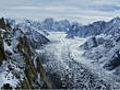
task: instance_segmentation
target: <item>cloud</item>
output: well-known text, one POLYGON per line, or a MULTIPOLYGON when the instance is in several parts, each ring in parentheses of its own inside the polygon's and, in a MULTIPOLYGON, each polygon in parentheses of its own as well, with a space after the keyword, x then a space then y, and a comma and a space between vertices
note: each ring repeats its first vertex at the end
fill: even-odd
POLYGON ((97 10, 108 12, 112 12, 115 11, 120 10, 120 6, 114 5, 100 5, 98 6, 94 5, 96 6, 91 6, 92 9, 97 10))
POLYGON ((14 0, 14 2, 10 2, 10 0, 2 0, 0 3, 0 16, 12 17, 17 18, 25 18, 23 17, 30 19, 45 19, 47 17, 52 17, 56 19, 68 19, 72 21, 76 20, 77 21, 83 23, 87 23, 92 22, 96 20, 108 20, 112 18, 112 17, 119 16, 120 10, 120 0, 108 0, 110 1, 104 0, 14 0))
POLYGON ((68 7, 64 6, 15 6, 17 7, 12 7, 8 9, 15 10, 40 10, 53 11, 63 11, 72 10, 76 10, 78 8, 67 6, 68 7))

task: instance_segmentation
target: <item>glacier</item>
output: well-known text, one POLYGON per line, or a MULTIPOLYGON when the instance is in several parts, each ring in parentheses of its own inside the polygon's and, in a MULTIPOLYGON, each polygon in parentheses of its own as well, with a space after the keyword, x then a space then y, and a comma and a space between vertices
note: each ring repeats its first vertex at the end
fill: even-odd
POLYGON ((0 47, 0 79, 3 81, 0 81, 0 88, 6 88, 20 89, 49 89, 93 89, 91 90, 98 89, 120 89, 120 32, 119 34, 120 26, 120 18, 116 17, 109 21, 108 22, 102 21, 95 22, 87 25, 82 25, 76 22, 70 22, 67 20, 56 21, 52 18, 48 18, 41 22, 37 21, 27 20, 29 19, 17 20, 5 18, 0 20, 0 47))
POLYGON ((119 78, 119 76, 116 76, 111 73, 112 72, 107 71, 103 68, 101 66, 99 63, 93 63, 93 59, 88 58, 83 55, 86 51, 85 50, 80 48, 80 46, 84 44, 85 42, 91 38, 91 37, 84 38, 76 37, 74 39, 70 39, 66 38, 66 35, 68 35, 64 32, 49 32, 48 38, 51 42, 50 44, 43 46, 43 47, 38 53, 43 56, 45 56, 43 63, 43 65, 46 69, 49 74, 51 73, 50 78, 53 75, 53 81, 56 82, 56 86, 60 88, 60 87, 65 88, 98 88, 98 87, 102 88, 106 88, 105 84, 106 85, 107 83, 110 88, 114 88, 114 84, 112 87, 112 85, 115 81, 118 88, 119 85, 117 81, 119 78), (56 80, 60 80, 59 81, 59 85, 57 82, 56 80), (97 75, 97 77, 95 76, 91 76, 91 74, 93 75, 97 75), (82 78, 83 73, 85 74, 85 78, 84 75, 82 78), (100 82, 103 81, 104 83, 104 84, 100 82), (90 78, 95 78, 95 80, 93 79, 90 78), (74 81, 69 81, 71 80, 73 80, 74 81), (68 81, 66 81, 67 79, 68 81), (89 77, 90 76, 92 77, 89 77), (109 82, 106 82, 107 81, 109 82), (93 84, 95 85, 92 85, 93 84))

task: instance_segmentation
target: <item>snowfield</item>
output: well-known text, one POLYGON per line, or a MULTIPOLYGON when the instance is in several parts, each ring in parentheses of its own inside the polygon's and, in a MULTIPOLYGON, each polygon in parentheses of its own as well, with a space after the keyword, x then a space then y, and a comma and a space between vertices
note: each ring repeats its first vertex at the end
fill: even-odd
MULTIPOLYGON (((68 58, 65 56, 67 56, 72 59, 72 58, 76 60, 76 61, 79 60, 77 61, 81 60, 84 60, 85 58, 86 57, 82 57, 82 55, 84 52, 84 50, 82 50, 78 47, 81 45, 88 39, 84 38, 75 37, 75 39, 69 39, 65 38, 67 34, 64 32, 49 32, 49 34, 47 38, 52 42, 46 46, 44 47, 47 49, 49 48, 48 54, 49 53, 55 54, 53 55, 58 58, 55 59, 65 60, 63 59, 68 58)), ((42 52, 42 50, 39 51, 42 52)))

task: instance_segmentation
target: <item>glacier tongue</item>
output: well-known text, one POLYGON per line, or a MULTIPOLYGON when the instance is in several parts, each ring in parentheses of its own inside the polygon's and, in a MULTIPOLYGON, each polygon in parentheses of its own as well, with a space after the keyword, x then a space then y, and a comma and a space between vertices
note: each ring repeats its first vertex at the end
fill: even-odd
POLYGON ((44 67, 58 88, 95 88, 99 88, 97 87, 104 88, 116 88, 120 87, 116 80, 119 79, 113 75, 102 68, 96 63, 92 63, 92 60, 90 60, 83 56, 84 50, 80 49, 80 45, 81 45, 86 42, 89 38, 82 38, 76 37, 73 39, 68 39, 64 37, 66 37, 66 33, 62 32, 49 32, 49 36, 47 38, 52 41, 48 45, 42 46, 44 47, 40 50, 37 50, 40 54, 41 55, 45 56, 44 61, 42 62, 44 67))
POLYGON ((85 38, 81 38, 77 37, 74 39, 69 39, 65 38, 67 34, 64 32, 49 32, 49 34, 47 38, 50 40, 51 40, 52 43, 49 44, 45 46, 45 49, 48 49, 49 48, 48 54, 50 51, 50 53, 54 53, 55 55, 55 56, 59 57, 63 60, 64 60, 66 56, 65 56, 68 52, 69 54, 69 56, 67 57, 76 58, 76 60, 80 59, 78 60, 82 60, 86 59, 82 57, 82 55, 84 52, 84 50, 80 50, 79 46, 83 44, 87 39, 85 38))

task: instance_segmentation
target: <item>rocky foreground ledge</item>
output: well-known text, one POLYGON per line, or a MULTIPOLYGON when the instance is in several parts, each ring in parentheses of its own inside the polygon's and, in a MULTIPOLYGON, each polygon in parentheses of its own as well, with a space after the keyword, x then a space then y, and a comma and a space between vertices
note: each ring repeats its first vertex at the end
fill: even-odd
MULTIPOLYGON (((9 23, 5 23, 4 20, 4 18, 0 19, 0 88, 7 89, 14 89, 12 88, 19 89, 26 89, 43 88, 53 88, 52 84, 45 72, 44 69, 41 64, 41 59, 35 52, 36 45, 40 43, 43 44, 43 43, 47 43, 49 40, 43 36, 39 36, 41 39, 42 37, 44 41, 40 42, 39 43, 34 41, 34 39, 30 40, 25 33, 23 33, 21 29, 17 28, 16 27, 12 28, 9 23), (34 47, 32 44, 32 47, 30 43, 34 43, 34 47)), ((32 36, 33 32, 32 34, 28 34, 32 36)))

